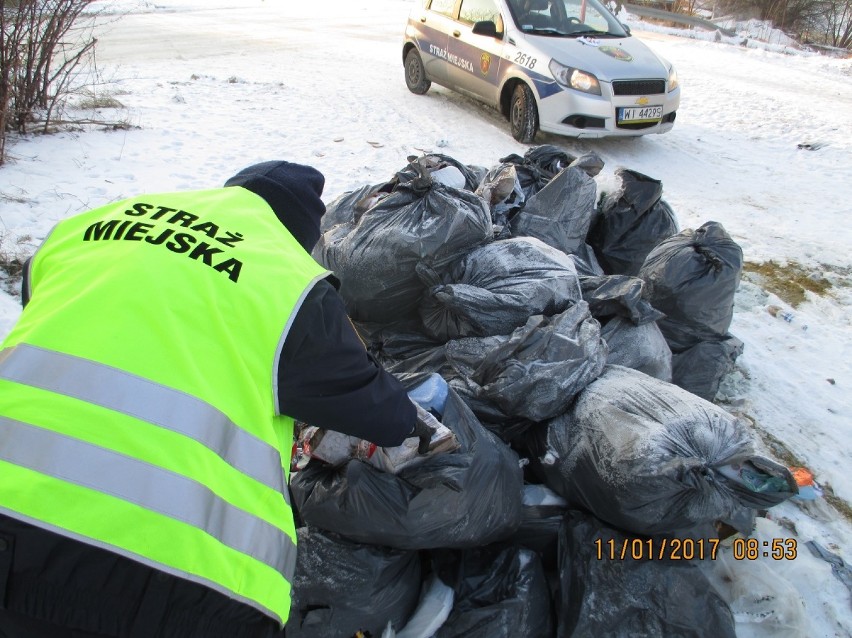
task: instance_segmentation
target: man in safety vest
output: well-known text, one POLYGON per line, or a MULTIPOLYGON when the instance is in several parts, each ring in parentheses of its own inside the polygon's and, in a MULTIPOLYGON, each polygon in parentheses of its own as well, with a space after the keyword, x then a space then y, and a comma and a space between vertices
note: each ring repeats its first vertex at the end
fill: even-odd
POLYGON ((23 284, 24 311, 0 347, 0 638, 83 637, 255 637, 279 635, 288 617, 297 540, 287 485, 295 419, 393 447, 416 435, 425 443, 430 435, 401 385, 370 358, 346 316, 342 300, 310 253, 319 236, 324 177, 312 167, 280 161, 251 165, 218 189, 137 196, 68 218, 55 227, 28 264, 23 284))

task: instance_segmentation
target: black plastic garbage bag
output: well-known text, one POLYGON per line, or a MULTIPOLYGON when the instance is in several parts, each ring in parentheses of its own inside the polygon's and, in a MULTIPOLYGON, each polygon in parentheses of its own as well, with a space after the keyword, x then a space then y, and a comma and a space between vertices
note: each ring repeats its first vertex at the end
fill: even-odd
POLYGON ((569 167, 558 174, 541 190, 528 198, 524 207, 511 219, 510 228, 513 236, 524 236, 535 237, 567 254, 575 253, 584 245, 594 212, 596 193, 596 183, 581 168, 569 167))
POLYGON ((798 493, 789 469, 756 454, 753 441, 745 425, 730 413, 672 384, 621 366, 608 366, 602 375, 583 390, 568 412, 556 418, 527 438, 532 451, 530 460, 547 485, 576 507, 587 511, 611 525, 638 534, 677 534, 720 521, 735 524, 744 509, 766 509, 798 493))
POLYGON ((524 488, 522 519, 521 525, 509 541, 534 551, 539 556, 546 571, 557 571, 557 547, 558 533, 564 517, 568 510, 567 501, 546 486, 537 484, 527 484, 524 488))
POLYGON ((455 189, 433 181, 421 166, 412 164, 422 175, 396 187, 394 191, 348 224, 339 224, 323 234, 313 252, 315 258, 335 273, 341 283, 340 292, 352 320, 370 322, 396 322, 416 315, 417 306, 425 287, 416 272, 419 265, 439 272, 451 262, 492 238, 492 226, 490 212, 484 200, 469 191, 455 189))
POLYGON ((466 165, 452 157, 441 153, 427 153, 420 156, 408 156, 409 163, 407 166, 396 173, 394 180, 397 184, 404 184, 420 177, 420 171, 411 165, 418 164, 429 171, 433 171, 450 166, 454 167, 460 171, 465 181, 464 190, 474 192, 485 175, 485 169, 477 166, 466 165))
POLYGON ((494 422, 494 409, 506 417, 520 417, 536 422, 546 420, 564 412, 575 396, 602 372, 607 356, 607 348, 600 336, 600 324, 589 315, 587 303, 581 301, 563 312, 549 317, 534 314, 525 324, 508 335, 489 337, 460 339, 448 342, 444 347, 447 360, 454 373, 442 375, 483 420, 494 422))
POLYGON ((662 183, 638 172, 621 168, 614 172, 621 180, 621 186, 619 190, 604 197, 589 231, 587 241, 595 250, 600 264, 607 274, 637 275, 648 253, 661 241, 677 233, 679 229, 675 215, 670 206, 662 198, 662 183))
POLYGON ((389 621, 395 629, 404 626, 417 605, 421 587, 421 562, 417 552, 397 550, 372 545, 356 544, 312 528, 299 528, 297 532, 298 549, 296 570, 293 584, 291 612, 286 628, 287 638, 351 638, 357 631, 368 632, 379 637, 389 621))
POLYGON ((696 230, 686 230, 661 242, 648 255, 638 275, 646 281, 645 298, 658 310, 667 316, 658 323, 673 353, 679 353, 703 341, 711 341, 724 338, 731 325, 735 292, 739 284, 743 267, 743 252, 718 222, 707 222, 696 230))
POLYGON ((326 212, 321 219, 320 230, 324 233, 337 225, 353 223, 356 217, 375 205, 383 198, 390 194, 394 183, 390 182, 380 184, 366 185, 352 191, 345 192, 326 205, 326 212))
POLYGON ((602 327, 601 336, 607 342, 609 355, 606 363, 635 369, 658 379, 668 382, 672 382, 672 353, 656 322, 646 323, 638 326, 623 317, 614 317, 602 327))
POLYGON ((695 563, 682 560, 671 560, 665 555, 659 561, 659 554, 648 560, 646 550, 658 547, 625 535, 608 527, 593 517, 580 512, 570 512, 565 518, 559 536, 560 588, 558 618, 558 637, 563 638, 719 638, 736 638, 734 619, 730 609, 695 563), (621 547, 627 547, 626 558, 621 558, 621 547))
POLYGON ((604 276, 604 273, 598 262, 593 249, 587 243, 583 243, 571 256, 574 260, 578 274, 582 277, 595 277, 604 276))
POLYGON ((428 337, 422 330, 422 324, 418 317, 415 323, 403 325, 366 324, 359 322, 353 322, 359 335, 370 353, 382 367, 392 372, 437 372, 445 363, 445 356, 443 352, 444 343, 428 337))
POLYGON ((713 401, 717 395, 722 379, 733 370, 736 359, 741 355, 744 349, 744 343, 729 333, 724 339, 709 341, 703 341, 672 357, 672 382, 706 400, 713 401))
POLYGON ((592 315, 599 320, 604 321, 615 316, 625 317, 636 325, 641 325, 662 319, 665 315, 657 310, 644 298, 645 284, 642 279, 623 275, 613 275, 611 276, 580 276, 580 282, 584 299, 589 305, 592 315))
POLYGON ((525 152, 523 159, 524 163, 535 166, 541 170, 545 175, 554 176, 569 165, 576 158, 562 149, 554 145, 546 145, 533 146, 525 152))
MULTIPOLYGON (((314 460, 290 479, 294 505, 307 525, 335 532, 354 541, 405 549, 458 548, 478 546, 502 539, 512 534, 520 524, 523 478, 517 454, 483 427, 458 395, 450 388, 441 422, 455 433, 461 448, 453 453, 438 454, 395 474, 385 473, 359 460, 353 460, 336 469, 314 460)), ((428 375, 412 375, 403 380, 406 387, 416 387, 428 375)))
POLYGON ((442 284, 431 287, 421 302, 420 313, 426 333, 441 342, 460 337, 503 335, 526 323, 529 316, 537 314, 552 315, 563 311, 582 298, 579 282, 574 263, 570 257, 534 238, 514 238, 494 242, 474 249, 449 269, 442 284))
POLYGON ((552 635, 551 596, 538 554, 528 549, 517 547, 500 548, 478 548, 455 552, 439 552, 435 558, 435 568, 440 578, 455 590, 454 604, 450 615, 436 634, 436 638, 539 638, 552 635))

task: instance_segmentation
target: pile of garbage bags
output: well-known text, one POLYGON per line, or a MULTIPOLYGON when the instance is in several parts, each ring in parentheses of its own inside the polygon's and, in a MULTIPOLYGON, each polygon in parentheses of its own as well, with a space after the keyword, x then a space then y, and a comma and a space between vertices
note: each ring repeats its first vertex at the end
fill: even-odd
POLYGON ((792 497, 798 490, 789 469, 757 453, 749 428, 712 401, 744 345, 729 332, 743 262, 742 251, 718 222, 681 230, 671 207, 662 198, 662 182, 634 171, 618 168, 619 189, 599 194, 595 178, 605 165, 593 152, 577 158, 549 144, 503 158, 492 167, 469 166, 441 153, 413 157, 384 183, 364 185, 331 201, 313 257, 335 273, 348 313, 372 356, 401 380, 409 395, 453 433, 459 445, 390 474, 358 457, 332 464, 313 457, 291 474, 292 501, 299 525, 299 557, 288 636, 419 638, 466 636, 734 636, 734 620, 727 603, 693 562, 660 555, 617 556, 605 548, 659 546, 667 539, 718 540, 723 528, 750 533, 757 513, 792 497))

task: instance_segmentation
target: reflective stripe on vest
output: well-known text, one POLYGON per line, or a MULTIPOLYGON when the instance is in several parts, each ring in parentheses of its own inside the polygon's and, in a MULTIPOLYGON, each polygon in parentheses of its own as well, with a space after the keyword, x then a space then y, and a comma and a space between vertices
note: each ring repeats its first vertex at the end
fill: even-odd
POLYGON ((289 582, 292 578, 296 547, 287 534, 264 521, 230 505, 218 497, 205 486, 187 478, 127 456, 40 428, 0 417, 0 459, 78 485, 110 494, 201 529, 231 548, 253 556, 282 574, 289 582), (104 467, 110 469, 108 474, 103 472, 104 467))
POLYGON ((278 450, 237 427, 220 411, 197 398, 120 370, 80 358, 39 348, 28 344, 20 344, 0 351, 0 378, 32 386, 74 398, 120 412, 190 437, 213 451, 233 467, 284 495, 289 505, 289 491, 284 489, 281 457, 278 450))

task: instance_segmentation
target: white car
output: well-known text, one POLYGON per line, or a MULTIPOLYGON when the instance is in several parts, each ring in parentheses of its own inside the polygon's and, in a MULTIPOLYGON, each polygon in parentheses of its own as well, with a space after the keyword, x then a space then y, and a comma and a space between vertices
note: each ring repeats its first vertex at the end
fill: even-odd
POLYGON ((669 131, 673 126, 681 94, 674 67, 640 41, 598 0, 426 0, 409 14, 402 52, 407 86, 413 93, 425 94, 433 82, 482 101, 499 109, 509 120, 513 138, 524 143, 532 142, 538 130, 574 137, 634 136, 669 131))

